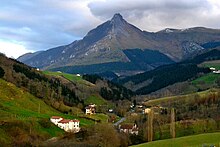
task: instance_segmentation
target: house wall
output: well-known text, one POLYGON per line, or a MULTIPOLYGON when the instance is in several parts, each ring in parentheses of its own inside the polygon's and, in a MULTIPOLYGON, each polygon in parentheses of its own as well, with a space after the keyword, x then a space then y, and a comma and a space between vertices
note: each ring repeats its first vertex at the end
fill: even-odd
POLYGON ((51 118, 50 121, 56 125, 57 125, 59 121, 60 121, 64 118, 54 119, 51 118))

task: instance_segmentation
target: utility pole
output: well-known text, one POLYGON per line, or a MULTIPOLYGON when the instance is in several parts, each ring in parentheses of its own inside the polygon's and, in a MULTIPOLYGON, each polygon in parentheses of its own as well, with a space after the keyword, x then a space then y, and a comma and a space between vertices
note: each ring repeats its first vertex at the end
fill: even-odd
POLYGON ((151 142, 153 139, 153 125, 154 113, 152 109, 148 114, 147 127, 149 128, 147 129, 148 131, 147 135, 148 133, 148 142, 151 142))
POLYGON ((170 127, 170 133, 172 138, 175 138, 176 137, 175 126, 175 112, 174 108, 171 108, 171 114, 170 127))

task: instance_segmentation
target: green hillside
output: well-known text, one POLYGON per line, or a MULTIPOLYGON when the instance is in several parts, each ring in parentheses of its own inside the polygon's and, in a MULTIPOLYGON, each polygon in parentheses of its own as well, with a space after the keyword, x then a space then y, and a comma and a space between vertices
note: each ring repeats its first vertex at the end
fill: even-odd
MULTIPOLYGON (((220 78, 220 74, 212 73, 213 72, 203 75, 200 77, 192 81, 192 84, 196 87, 201 90, 203 90, 214 87, 220 86, 220 82, 219 84, 220 78)), ((198 66, 207 67, 209 68, 212 67, 216 68, 216 70, 220 70, 220 60, 216 60, 212 61, 208 61, 204 62, 198 66)))
POLYGON ((95 123, 93 121, 75 117, 70 115, 66 115, 54 109, 46 104, 40 99, 35 97, 29 93, 23 90, 18 88, 14 85, 1 79, 0 80, 0 121, 0 144, 5 145, 10 145, 15 144, 17 145, 36 144, 40 141, 50 138, 54 136, 59 136, 65 132, 54 125, 49 121, 49 118, 54 115, 62 116, 62 117, 71 119, 76 118, 80 120, 80 126, 87 126, 95 123), (32 142, 35 137, 36 140, 32 142))
POLYGON ((186 101, 188 103, 193 102, 195 97, 196 96, 200 96, 198 97, 203 98, 205 99, 208 94, 217 93, 213 90, 206 90, 208 91, 204 91, 191 94, 183 95, 176 96, 166 97, 156 99, 147 101, 145 104, 150 106, 161 105, 161 104, 163 105, 167 105, 168 103, 170 104, 182 101, 186 101))
POLYGON ((72 74, 61 72, 44 71, 43 72, 44 74, 52 76, 60 76, 66 78, 68 80, 78 84, 90 86, 94 86, 93 84, 83 79, 82 76, 78 76, 74 74, 72 74))
POLYGON ((208 147, 212 145, 218 147, 220 146, 220 133, 206 133, 208 134, 203 134, 190 136, 177 138, 173 139, 169 139, 157 141, 149 142, 151 143, 146 143, 138 145, 132 146, 135 147, 162 147, 160 146, 167 147, 199 147, 206 146, 208 147))
POLYGON ((201 77, 200 77, 193 81, 192 80, 193 84, 205 83, 208 84, 214 84, 220 76, 219 74, 216 74, 210 73, 205 75, 201 77))
POLYGON ((210 67, 208 68, 213 67, 217 69, 220 70, 220 60, 215 60, 213 61, 207 61, 201 64, 203 66, 208 67, 210 67))

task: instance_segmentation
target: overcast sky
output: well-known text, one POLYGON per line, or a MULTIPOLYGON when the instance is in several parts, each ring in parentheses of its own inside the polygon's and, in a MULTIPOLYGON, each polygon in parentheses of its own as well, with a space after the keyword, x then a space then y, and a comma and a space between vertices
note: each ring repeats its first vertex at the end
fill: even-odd
POLYGON ((61 45, 68 44, 83 37, 90 30, 109 19, 116 13, 121 13, 126 20, 143 30, 150 31, 158 31, 167 28, 178 28, 182 29, 197 26, 201 26, 220 29, 220 0, 1 0, 0 5, 0 51, 6 54, 7 56, 16 58, 24 53, 29 52, 44 50, 61 45))

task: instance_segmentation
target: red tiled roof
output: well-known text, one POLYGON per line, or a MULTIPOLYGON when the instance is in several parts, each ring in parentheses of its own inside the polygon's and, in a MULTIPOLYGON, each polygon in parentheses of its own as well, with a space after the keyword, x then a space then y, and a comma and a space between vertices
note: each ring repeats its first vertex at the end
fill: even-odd
POLYGON ((64 119, 58 122, 59 123, 69 123, 71 121, 68 119, 64 119))
POLYGON ((66 119, 64 119, 58 122, 59 123, 63 123, 76 122, 80 122, 80 121, 76 119, 72 120, 66 119))
POLYGON ((79 120, 75 119, 74 120, 70 120, 70 121, 75 122, 81 122, 79 120))
POLYGON ((63 117, 57 116, 52 116, 51 119, 59 119, 63 117))

